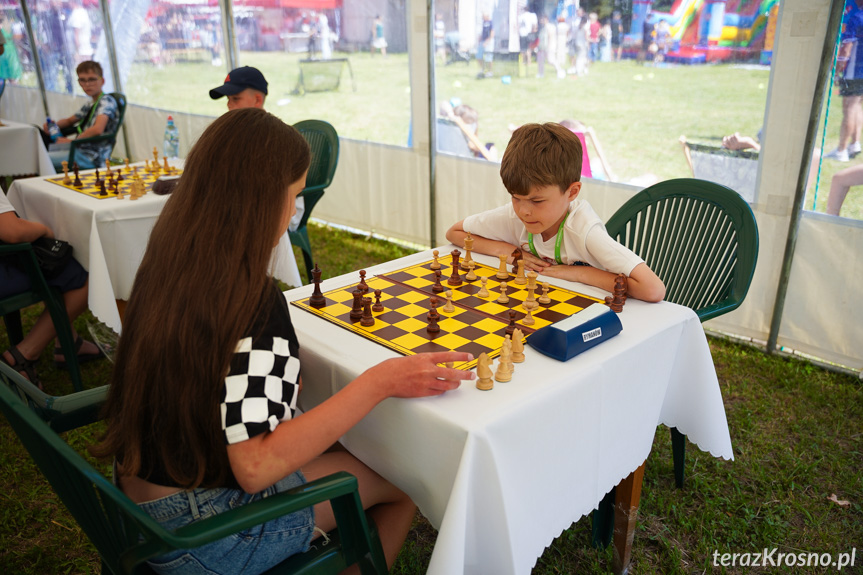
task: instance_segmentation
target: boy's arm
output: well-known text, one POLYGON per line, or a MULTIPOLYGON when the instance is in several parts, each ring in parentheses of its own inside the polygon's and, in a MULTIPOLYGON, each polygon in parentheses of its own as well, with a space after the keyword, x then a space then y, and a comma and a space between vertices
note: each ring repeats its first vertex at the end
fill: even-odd
MULTIPOLYGON (((615 279, 617 274, 589 266, 578 266, 554 265, 544 269, 541 273, 547 276, 585 284, 597 287, 612 293, 615 279)), ((627 296, 650 302, 662 301, 665 296, 665 285, 645 263, 639 263, 631 272, 628 278, 627 296)))
MULTIPOLYGON (((99 114, 92 125, 88 128, 82 131, 77 137, 77 139, 81 139, 101 135, 104 131, 108 121, 108 116, 104 114, 99 114)), ((71 142, 73 139, 62 137, 57 140, 58 143, 64 143, 71 142)), ((58 122, 58 126, 62 128, 66 127, 58 122)), ((76 119, 74 116, 70 118, 74 121, 76 119)), ((69 118, 63 120, 69 120, 69 118)))

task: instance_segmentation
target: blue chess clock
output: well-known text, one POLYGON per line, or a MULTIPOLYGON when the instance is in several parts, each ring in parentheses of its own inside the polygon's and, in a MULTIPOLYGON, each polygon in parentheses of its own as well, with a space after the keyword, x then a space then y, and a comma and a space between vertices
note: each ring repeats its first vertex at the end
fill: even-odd
POLYGON ((603 304, 595 303, 574 314, 568 318, 538 330, 527 338, 527 342, 534 348, 544 354, 561 361, 565 361, 609 339, 622 331, 622 325, 616 313, 603 304))

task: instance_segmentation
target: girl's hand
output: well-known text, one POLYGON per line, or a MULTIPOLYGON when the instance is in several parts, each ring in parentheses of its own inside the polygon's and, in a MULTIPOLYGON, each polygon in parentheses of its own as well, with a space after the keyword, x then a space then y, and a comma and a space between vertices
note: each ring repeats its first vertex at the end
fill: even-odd
POLYGON ((433 353, 424 353, 385 361, 364 372, 386 397, 413 398, 440 395, 447 391, 458 388, 462 380, 473 380, 477 377, 474 372, 439 366, 447 362, 465 362, 473 359, 472 354, 461 352, 437 352, 433 353))

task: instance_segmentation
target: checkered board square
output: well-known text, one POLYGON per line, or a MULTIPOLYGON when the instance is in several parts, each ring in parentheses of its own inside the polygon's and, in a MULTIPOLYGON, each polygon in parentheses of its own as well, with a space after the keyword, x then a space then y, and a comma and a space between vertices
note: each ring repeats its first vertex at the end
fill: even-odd
MULTIPOLYGON (((79 178, 82 183, 82 187, 76 187, 71 184, 63 184, 64 175, 49 178, 45 180, 60 186, 86 195, 98 199, 116 198, 118 194, 113 188, 109 188, 106 183, 106 195, 100 195, 100 186, 96 184, 96 169, 86 171, 79 171, 79 178)), ((133 168, 117 167, 111 169, 116 179, 118 171, 124 178, 120 183, 120 189, 123 193, 125 199, 129 199, 133 178, 133 168)), ((147 172, 142 166, 138 166, 137 170, 146 191, 150 193, 154 182, 161 176, 166 174, 163 170, 157 173, 147 172)), ((105 179, 106 173, 105 169, 99 169, 100 179, 105 179)), ((175 168, 170 175, 180 175, 183 170, 175 168)), ((69 178, 74 182, 74 174, 70 169, 69 178)))
MULTIPOLYGON (((474 270, 477 276, 490 278, 487 284, 488 298, 480 298, 475 295, 481 288, 479 280, 471 282, 463 281, 462 286, 447 286, 452 266, 441 261, 441 284, 453 293, 454 312, 444 312, 445 294, 432 292, 435 278, 429 261, 365 280, 370 289, 366 296, 374 299, 374 291, 380 289, 383 312, 373 312, 374 326, 365 327, 350 318, 355 284, 325 292, 325 306, 317 309, 310 306, 308 297, 290 303, 404 355, 435 351, 456 351, 472 353, 476 359, 484 351, 491 359, 499 355, 510 318, 509 309, 516 310, 516 322, 525 335, 565 318, 600 300, 550 285, 549 294, 552 303, 542 304, 532 312, 537 323, 529 327, 520 323, 527 313, 520 304, 527 298, 526 286, 513 285, 514 275, 507 281, 514 286, 508 290, 509 304, 498 304, 499 280, 495 279, 496 269, 480 264, 474 270), (432 295, 438 297, 439 333, 429 335, 427 316, 432 295)), ((457 369, 469 370, 477 365, 475 360, 455 365, 457 369)), ((536 296, 541 295, 541 290, 537 289, 536 296)))

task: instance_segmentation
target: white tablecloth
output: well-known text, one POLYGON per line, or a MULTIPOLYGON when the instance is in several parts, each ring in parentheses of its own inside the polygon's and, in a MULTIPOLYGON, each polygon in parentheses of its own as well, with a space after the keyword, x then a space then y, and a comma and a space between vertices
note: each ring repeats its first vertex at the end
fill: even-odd
MULTIPOLYGON (((341 440, 361 460, 410 495, 439 533, 428 572, 441 575, 460 573, 528 574, 547 545, 576 520, 594 509, 601 498, 648 457, 657 423, 676 426, 695 444, 719 458, 734 459, 723 404, 707 341, 697 316, 690 309, 668 303, 651 304, 629 299, 620 317, 624 330, 614 338, 562 364, 526 346, 526 362, 516 365, 512 380, 483 393, 471 381, 441 397, 407 400, 387 399, 341 440)), ((292 318, 300 339, 304 390, 301 404, 307 411, 340 389, 365 369, 398 354, 291 305, 292 318)), ((367 269, 368 276, 431 259, 429 251, 367 269)), ((359 277, 353 274, 323 281, 323 291, 357 282, 359 277)), ((551 280, 555 284, 602 298, 608 293, 583 285, 551 280)), ((312 285, 287 292, 289 301, 310 296, 312 285)), ((475 259, 497 268, 496 260, 479 255, 475 259)), ((455 246, 444 246, 439 253, 449 253, 455 246)))
MULTIPOLYGON (((56 237, 70 242, 74 249, 74 257, 90 272, 89 308, 102 322, 118 332, 122 326, 115 300, 128 300, 136 272, 143 258, 150 232, 168 197, 149 193, 137 200, 98 199, 67 189, 41 178, 29 178, 14 181, 7 195, 20 217, 43 223, 52 229, 56 237)), ((277 249, 273 275, 290 285, 303 285, 287 233, 282 238, 277 249)))
POLYGON ((0 128, 0 176, 11 176, 37 174, 45 176, 55 174, 55 170, 43 142, 38 128, 32 125, 19 123, 3 119, 0 128))

